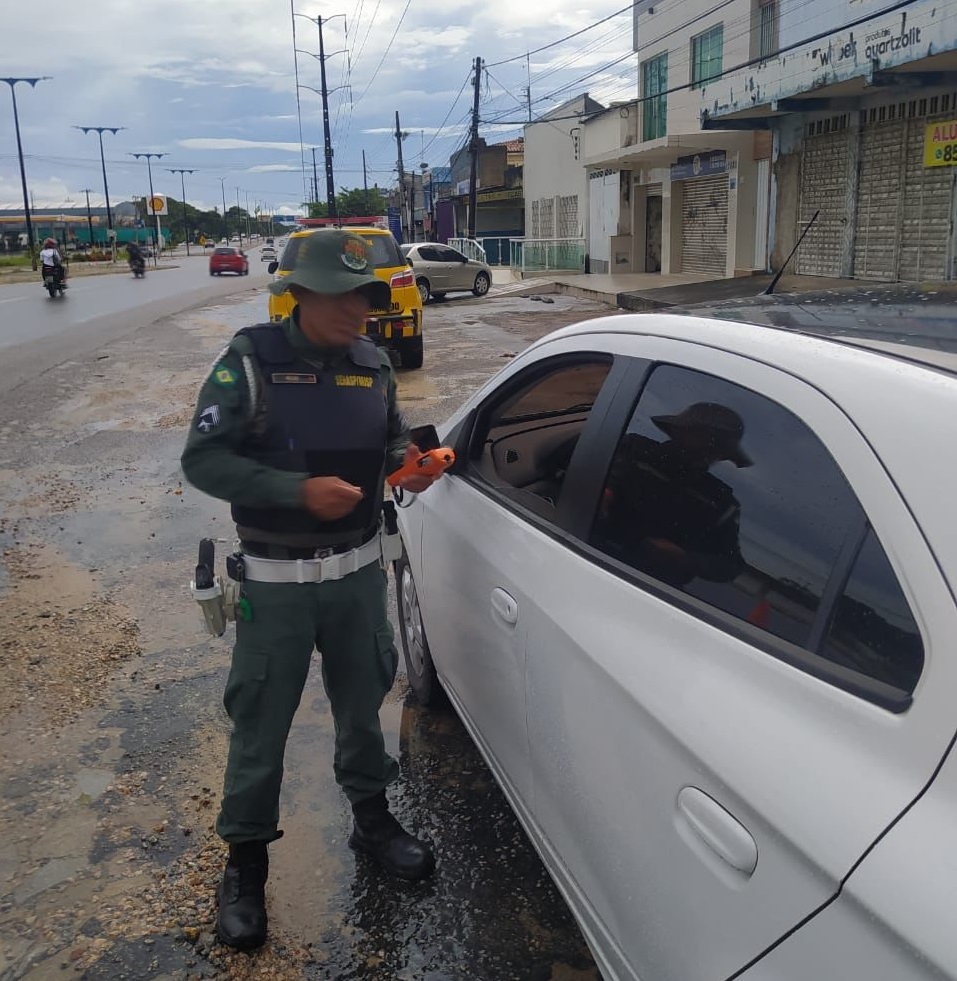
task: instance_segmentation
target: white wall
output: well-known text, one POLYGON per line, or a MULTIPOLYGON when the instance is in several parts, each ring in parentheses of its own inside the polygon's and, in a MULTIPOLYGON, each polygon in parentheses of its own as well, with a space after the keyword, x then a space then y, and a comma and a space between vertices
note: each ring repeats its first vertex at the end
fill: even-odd
MULTIPOLYGON (((587 178, 582 160, 584 128, 576 119, 563 118, 558 120, 538 122, 524 127, 525 149, 523 179, 525 203, 525 230, 528 237, 533 235, 532 204, 537 201, 572 195, 578 195, 579 237, 585 234, 584 217, 587 213, 587 178), (579 150, 576 159, 576 136, 579 150)), ((564 104, 551 115, 566 117, 583 111, 585 96, 564 104)))

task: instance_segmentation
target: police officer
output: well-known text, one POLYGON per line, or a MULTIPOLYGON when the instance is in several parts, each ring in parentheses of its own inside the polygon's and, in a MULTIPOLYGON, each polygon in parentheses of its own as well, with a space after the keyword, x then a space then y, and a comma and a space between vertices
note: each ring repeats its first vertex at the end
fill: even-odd
MULTIPOLYGON (((244 558, 243 600, 224 703, 233 724, 217 831, 229 845, 229 857, 218 893, 217 933, 224 943, 245 950, 266 941, 265 883, 268 871, 267 844, 279 838, 279 799, 286 737, 303 690, 314 646, 321 652, 323 682, 335 721, 334 775, 352 805, 354 821, 349 845, 401 879, 414 880, 431 874, 435 860, 427 844, 407 833, 389 811, 384 788, 398 776, 397 763, 385 752, 378 714, 399 662, 386 609, 386 578, 379 537, 384 475, 418 455, 396 402, 396 385, 388 356, 359 333, 370 309, 389 308, 391 288, 373 274, 363 238, 330 228, 301 239, 294 271, 269 286, 276 295, 290 290, 298 305, 281 325, 263 324, 241 330, 222 352, 202 387, 181 464, 189 482, 207 493, 230 502, 244 558)), ((404 490, 421 493, 433 481, 416 474, 403 481, 404 490)))

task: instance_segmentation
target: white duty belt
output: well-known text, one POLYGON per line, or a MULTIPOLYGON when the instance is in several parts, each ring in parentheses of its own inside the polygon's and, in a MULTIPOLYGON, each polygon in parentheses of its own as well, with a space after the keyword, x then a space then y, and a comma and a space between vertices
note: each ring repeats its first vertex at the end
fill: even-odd
POLYGON ((383 560, 383 543, 378 533, 368 542, 350 551, 312 559, 280 560, 270 559, 243 554, 244 578, 255 582, 278 583, 315 583, 340 580, 366 566, 383 560))

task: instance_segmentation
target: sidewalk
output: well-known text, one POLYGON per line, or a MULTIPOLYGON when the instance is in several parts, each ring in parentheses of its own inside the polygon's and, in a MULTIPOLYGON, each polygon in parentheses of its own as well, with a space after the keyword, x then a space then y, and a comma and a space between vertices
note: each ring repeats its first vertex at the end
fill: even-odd
MULTIPOLYGON (((656 273, 584 274, 543 273, 533 279, 516 279, 508 268, 495 267, 491 295, 523 295, 557 293, 580 297, 623 309, 638 312, 726 300, 737 300, 758 296, 766 289, 773 277, 766 273, 727 278, 698 273, 660 274, 656 273)), ((867 286, 863 280, 845 280, 785 274, 775 288, 775 293, 799 293, 817 290, 867 286)))

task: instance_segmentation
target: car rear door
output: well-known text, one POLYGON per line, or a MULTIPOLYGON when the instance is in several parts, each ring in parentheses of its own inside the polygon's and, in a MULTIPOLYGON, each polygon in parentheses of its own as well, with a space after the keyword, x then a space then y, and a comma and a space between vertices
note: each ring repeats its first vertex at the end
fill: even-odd
POLYGON ((447 266, 439 260, 438 246, 430 245, 423 245, 418 247, 417 255, 413 263, 413 268, 416 276, 423 276, 429 281, 431 292, 442 291, 448 288, 447 279, 447 266))
MULTIPOLYGON (((529 580, 526 696, 535 821, 543 850, 607 977, 668 981, 713 981, 731 976, 835 895, 843 876, 929 781, 955 730, 952 702, 957 660, 949 656, 957 624, 954 603, 919 527, 868 443, 843 411, 813 386, 756 361, 672 339, 607 336, 609 352, 642 356, 593 443, 577 450, 561 521, 572 539, 545 537, 536 548, 537 575, 529 580), (724 434, 726 455, 688 483, 661 447, 689 407, 701 403, 733 409, 743 422, 737 452, 724 434)), ((952 415, 945 444, 957 438, 952 415)), ((804 977, 861 976, 852 971, 804 977)))

